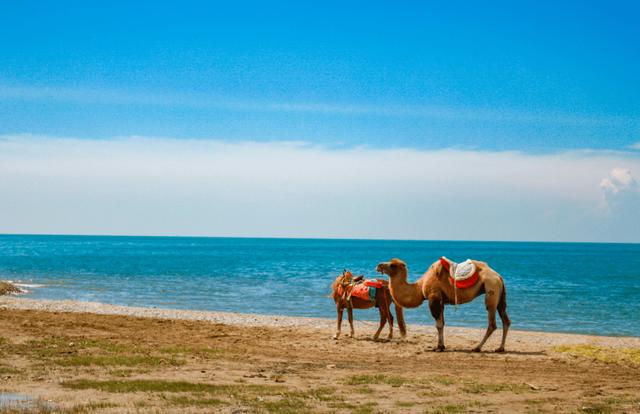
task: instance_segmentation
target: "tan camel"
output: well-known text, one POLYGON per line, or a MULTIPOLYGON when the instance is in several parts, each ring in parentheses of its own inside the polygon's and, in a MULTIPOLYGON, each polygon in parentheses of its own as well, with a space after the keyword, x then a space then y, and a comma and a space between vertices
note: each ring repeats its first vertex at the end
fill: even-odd
POLYGON ((390 276, 390 291, 394 301, 401 306, 407 308, 414 308, 420 306, 424 300, 428 300, 431 314, 436 321, 436 326, 438 333, 438 343, 436 351, 444 351, 444 305, 449 304, 454 304, 457 296, 457 304, 462 304, 470 302, 480 295, 485 294, 485 303, 488 314, 488 328, 483 338, 473 350, 478 353, 490 336, 497 329, 495 314, 497 309, 502 321, 503 329, 501 345, 497 348, 495 352, 504 352, 507 333, 510 325, 510 320, 506 312, 506 290, 502 277, 485 263, 478 261, 472 261, 478 270, 478 281, 472 286, 464 289, 458 288, 454 291, 454 287, 449 272, 440 260, 434 262, 420 279, 415 283, 407 283, 407 267, 405 263, 397 258, 390 261, 378 264, 377 270, 390 276))
MULTIPOLYGON (((373 338, 377 340, 385 324, 389 322, 389 330, 388 339, 392 339, 393 335, 393 317, 391 313, 390 306, 393 301, 389 289, 387 280, 376 279, 383 284, 382 288, 376 289, 375 302, 350 295, 353 288, 362 278, 362 276, 354 277, 350 271, 344 271, 342 275, 338 276, 332 284, 332 296, 336 304, 337 316, 337 331, 333 338, 337 340, 341 333, 341 327, 343 314, 343 310, 347 308, 348 319, 350 326, 350 337, 354 337, 353 314, 353 309, 367 309, 374 306, 378 307, 380 318, 379 326, 373 338)), ((394 303, 399 328, 402 336, 406 336, 406 326, 404 320, 402 308, 394 303)))

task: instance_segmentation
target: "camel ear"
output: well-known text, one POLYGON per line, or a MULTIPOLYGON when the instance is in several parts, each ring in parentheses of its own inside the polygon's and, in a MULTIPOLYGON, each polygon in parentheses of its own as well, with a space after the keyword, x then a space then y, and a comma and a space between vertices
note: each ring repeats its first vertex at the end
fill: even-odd
POLYGON ((390 266, 392 268, 406 268, 406 264, 402 261, 398 259, 392 259, 390 263, 391 263, 390 266))

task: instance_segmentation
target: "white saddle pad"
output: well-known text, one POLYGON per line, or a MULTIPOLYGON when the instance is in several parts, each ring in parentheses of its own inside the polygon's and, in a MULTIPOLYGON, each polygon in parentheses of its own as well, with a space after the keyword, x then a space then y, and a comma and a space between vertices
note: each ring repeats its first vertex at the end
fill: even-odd
POLYGON ((474 275, 476 271, 476 267, 474 263, 469 259, 465 261, 454 265, 451 274, 455 280, 460 281, 468 279, 474 275))

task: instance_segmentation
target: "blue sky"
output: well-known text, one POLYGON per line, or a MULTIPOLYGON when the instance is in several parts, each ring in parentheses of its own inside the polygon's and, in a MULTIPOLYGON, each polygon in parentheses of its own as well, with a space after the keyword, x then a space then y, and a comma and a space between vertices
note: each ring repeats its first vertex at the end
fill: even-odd
POLYGON ((640 31, 637 22, 640 12, 637 2, 509 2, 493 3, 452 2, 374 3, 239 2, 218 4, 203 2, 146 3, 114 2, 98 6, 83 2, 13 2, 2 5, 0 24, 0 133, 28 133, 98 137, 141 135, 242 140, 300 140, 332 145, 366 145, 384 147, 514 149, 538 151, 572 148, 622 149, 640 140, 640 31))
POLYGON ((640 191, 636 179, 640 174, 640 7, 637 2, 477 2, 230 2, 110 2, 98 6, 83 2, 24 2, 3 3, 0 14, 0 164, 4 196, 15 201, 0 208, 0 232, 99 233, 485 239, 525 240, 640 241, 640 191), (380 203, 376 184, 392 186, 408 200, 404 224, 391 233, 371 229, 393 217, 392 204, 380 203), (358 210, 325 208, 345 196, 355 196, 367 206, 358 210), (481 209, 458 209, 460 191, 472 184, 474 201, 481 209), (308 160, 295 171, 279 166, 285 156, 308 160), (138 213, 160 203, 167 209, 155 219, 138 213), (96 224, 105 204, 117 204, 105 225, 96 224), (269 210, 256 214, 251 194, 259 193, 269 210), (207 212, 214 205, 224 205, 224 223, 207 212), (349 172, 346 178, 334 180, 326 164, 349 172), (234 159, 227 172, 216 170, 211 164, 234 159), (191 180, 211 186, 202 198, 191 180), (265 180, 260 187, 247 185, 253 176, 265 180), (98 174, 85 160, 90 158, 103 168, 98 174), (105 194, 94 195, 96 186, 103 186, 105 194), (308 181, 290 180, 297 172, 308 181), (100 154, 116 154, 111 163, 100 154), (386 173, 378 176, 375 164, 386 173))

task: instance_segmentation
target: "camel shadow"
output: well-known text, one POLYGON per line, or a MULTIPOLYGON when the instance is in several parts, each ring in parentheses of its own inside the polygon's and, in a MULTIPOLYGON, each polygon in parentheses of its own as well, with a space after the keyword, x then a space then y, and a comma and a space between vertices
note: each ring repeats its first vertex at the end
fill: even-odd
MULTIPOLYGON (((486 351, 482 351, 478 352, 471 349, 447 349, 443 352, 470 354, 498 355, 513 355, 536 356, 543 356, 548 354, 544 351, 513 351, 507 350, 503 352, 497 352, 488 350, 486 351)), ((434 349, 430 351, 436 352, 434 349)))
POLYGON ((353 337, 348 340, 360 342, 378 343, 383 344, 387 343, 408 344, 416 344, 419 342, 411 342, 405 339, 397 338, 388 339, 387 337, 383 338, 373 339, 373 337, 353 337))

